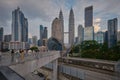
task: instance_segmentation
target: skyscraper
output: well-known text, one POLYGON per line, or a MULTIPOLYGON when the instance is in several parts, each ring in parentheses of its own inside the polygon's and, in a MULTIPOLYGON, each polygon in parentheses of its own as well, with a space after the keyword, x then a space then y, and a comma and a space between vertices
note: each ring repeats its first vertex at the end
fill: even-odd
POLYGON ((4 41, 3 40, 3 27, 1 27, 0 30, 0 42, 4 41))
POLYGON ((88 27, 93 26, 93 6, 88 6, 90 7, 86 7, 85 10, 85 27, 88 27))
POLYGON ((74 16, 73 9, 71 8, 69 16, 69 44, 72 46, 74 43, 74 16))
POLYGON ((120 41, 120 31, 118 31, 117 34, 117 41, 120 41))
POLYGON ((94 40, 94 27, 90 26, 92 27, 85 27, 84 30, 84 40, 94 40))
POLYGON ((37 46, 37 36, 32 36, 32 42, 33 46, 37 46))
POLYGON ((61 23, 59 18, 55 18, 52 23, 52 37, 56 39, 61 43, 62 43, 62 34, 63 36, 62 30, 61 23))
POLYGON ((59 17, 61 23, 62 31, 62 42, 64 45, 64 20, 62 10, 60 10, 59 17))
POLYGON ((117 43, 117 34, 118 22, 117 18, 113 18, 115 19, 108 20, 108 46, 109 48, 116 45, 117 43))
POLYGON ((28 22, 26 17, 25 19, 23 12, 22 14, 22 10, 21 12, 19 7, 13 11, 12 14, 12 41, 26 42, 28 41, 28 22))
POLYGON ((108 43, 108 31, 105 31, 104 36, 104 43, 108 43))
POLYGON ((78 42, 81 43, 84 39, 84 29, 82 25, 79 25, 78 28, 78 42))
POLYGON ((4 35, 4 42, 10 42, 11 40, 11 34, 7 35, 4 35))
POLYGON ((43 33, 44 29, 43 25, 40 25, 40 38, 42 41, 43 37, 43 33))
POLYGON ((47 27, 43 27, 43 25, 40 25, 40 39, 38 41, 38 46, 43 46, 44 41, 47 41, 48 33, 47 27))
POLYGON ((104 42, 104 32, 100 31, 96 33, 95 34, 95 39, 98 43, 103 44, 104 42))
POLYGON ((47 35, 48 37, 47 33, 48 33, 47 27, 44 27, 43 35, 43 39, 47 39, 47 35))

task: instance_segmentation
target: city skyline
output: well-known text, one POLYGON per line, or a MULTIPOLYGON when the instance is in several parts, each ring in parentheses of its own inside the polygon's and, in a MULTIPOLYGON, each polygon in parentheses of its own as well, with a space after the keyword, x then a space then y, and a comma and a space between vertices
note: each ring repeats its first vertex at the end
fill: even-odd
POLYGON ((52 36, 51 35, 51 24, 53 19, 58 16, 60 9, 62 10, 64 18, 64 24, 65 22, 64 29, 66 31, 68 31, 68 26, 69 10, 71 9, 71 5, 72 7, 74 12, 75 20, 75 37, 77 34, 77 28, 79 24, 82 24, 84 28, 84 11, 85 7, 87 7, 93 5, 93 20, 95 28, 95 30, 99 29, 101 26, 101 30, 107 30, 107 20, 111 19, 112 18, 117 17, 118 19, 118 28, 120 31, 119 24, 120 26, 119 22, 120 16, 119 7, 120 1, 118 0, 109 0, 109 3, 108 0, 105 1, 101 0, 95 2, 94 0, 89 1, 89 0, 55 0, 50 0, 52 1, 46 0, 42 1, 37 1, 37 0, 33 2, 34 1, 22 1, 14 0, 12 1, 6 0, 4 1, 0 1, 0 9, 2 12, 0 14, 1 19, 0 22, 0 26, 4 28, 4 35, 6 34, 10 34, 11 32, 12 15, 11 12, 19 6, 24 13, 24 15, 28 18, 29 36, 30 37, 34 35, 36 35, 39 39, 39 25, 44 25, 48 27, 48 37, 52 36), (102 5, 102 6, 100 5, 101 3, 102 5), (111 6, 112 4, 112 8, 111 6), (97 26, 99 27, 96 27, 97 26))

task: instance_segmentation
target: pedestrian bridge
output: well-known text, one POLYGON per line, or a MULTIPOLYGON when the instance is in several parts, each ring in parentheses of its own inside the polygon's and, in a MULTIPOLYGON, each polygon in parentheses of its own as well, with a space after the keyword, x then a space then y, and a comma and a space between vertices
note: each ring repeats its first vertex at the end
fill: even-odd
POLYGON ((29 73, 32 72, 37 69, 55 60, 60 57, 60 52, 58 51, 51 51, 47 52, 40 52, 36 53, 28 54, 25 55, 24 60, 21 61, 18 57, 17 59, 15 55, 14 60, 15 61, 11 62, 11 58, 10 54, 4 54, 3 58, 2 56, 2 61, 0 62, 0 66, 9 66, 9 68, 10 68, 22 76, 24 76, 29 73))

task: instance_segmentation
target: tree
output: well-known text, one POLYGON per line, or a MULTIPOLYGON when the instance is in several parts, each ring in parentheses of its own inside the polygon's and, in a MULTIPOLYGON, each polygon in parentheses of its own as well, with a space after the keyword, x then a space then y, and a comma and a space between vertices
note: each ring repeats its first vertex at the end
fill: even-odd
POLYGON ((39 50, 38 47, 34 46, 29 49, 33 51, 38 51, 39 50))
POLYGON ((95 58, 99 57, 98 53, 99 55, 99 49, 100 45, 95 41, 93 40, 89 40, 87 41, 83 41, 81 45, 81 54, 82 52, 81 57, 91 58, 95 58))

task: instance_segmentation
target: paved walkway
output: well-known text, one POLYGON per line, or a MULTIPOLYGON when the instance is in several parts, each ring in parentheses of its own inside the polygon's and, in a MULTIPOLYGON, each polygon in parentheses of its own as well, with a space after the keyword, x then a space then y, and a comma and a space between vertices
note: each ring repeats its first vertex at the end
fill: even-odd
POLYGON ((8 52, 4 53, 2 53, 2 57, 0 61, 0 66, 9 66, 15 64, 17 64, 23 62, 32 60, 42 58, 43 57, 53 55, 48 53, 50 52, 44 52, 30 53, 26 53, 24 54, 24 58, 25 59, 21 60, 21 56, 18 57, 16 53, 14 55, 14 61, 12 62, 11 60, 12 58, 10 53, 8 52))

